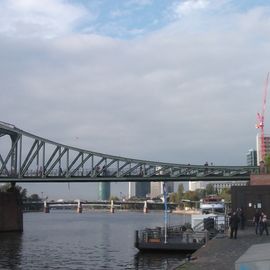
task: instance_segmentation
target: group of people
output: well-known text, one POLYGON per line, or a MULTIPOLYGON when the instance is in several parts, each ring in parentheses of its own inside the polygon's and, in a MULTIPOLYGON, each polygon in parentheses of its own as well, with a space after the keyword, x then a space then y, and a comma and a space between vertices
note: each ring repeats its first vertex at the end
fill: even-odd
POLYGON ((267 236, 268 234, 269 236, 267 221, 267 215, 262 211, 257 210, 253 218, 253 222, 255 225, 255 233, 258 234, 258 232, 260 236, 262 235, 265 230, 267 236))
MULTIPOLYGON (((235 211, 234 210, 230 216, 229 222, 230 228, 230 238, 232 239, 236 239, 237 237, 238 227, 240 223, 241 229, 244 229, 245 225, 245 216, 243 210, 240 208, 235 211)), ((253 222, 255 226, 255 233, 260 235, 261 236, 265 230, 266 235, 269 235, 267 221, 267 215, 262 211, 257 210, 254 216, 253 221, 253 222)))

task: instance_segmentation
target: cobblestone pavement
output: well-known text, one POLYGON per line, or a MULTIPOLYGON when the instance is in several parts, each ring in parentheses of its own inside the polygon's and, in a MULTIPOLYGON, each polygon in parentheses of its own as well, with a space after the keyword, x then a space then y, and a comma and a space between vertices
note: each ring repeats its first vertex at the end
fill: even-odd
POLYGON ((198 250, 192 254, 192 261, 188 262, 182 266, 175 269, 184 270, 231 270, 235 269, 235 261, 251 246, 255 244, 270 243, 270 236, 264 235, 260 236, 256 235, 253 227, 248 227, 247 229, 238 231, 238 239, 231 239, 226 235, 219 235, 215 238, 209 241, 207 245, 198 250))

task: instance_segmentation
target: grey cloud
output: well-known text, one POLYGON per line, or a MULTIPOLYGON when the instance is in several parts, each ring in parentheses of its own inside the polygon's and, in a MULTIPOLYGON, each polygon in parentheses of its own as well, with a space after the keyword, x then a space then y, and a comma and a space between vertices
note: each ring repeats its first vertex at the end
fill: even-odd
MULTIPOLYGON (((245 164, 245 154, 249 148, 255 148, 255 131, 256 112, 260 111, 264 80, 269 67, 267 59, 270 57, 268 29, 260 29, 263 19, 268 23, 268 18, 262 15, 254 26, 255 32, 241 31, 244 20, 249 20, 249 14, 241 16, 241 20, 236 16, 231 23, 232 27, 214 25, 209 31, 187 32, 185 26, 179 22, 145 37, 127 41, 91 35, 74 35, 50 40, 10 38, 2 35, 0 46, 0 75, 2 87, 0 94, 0 111, 3 121, 10 122, 21 128, 56 141, 100 152, 136 158, 172 162, 202 164, 206 161, 219 165, 245 164), (258 40, 258 36, 265 37, 258 40)), ((270 117, 268 107, 266 119, 270 117)), ((269 128, 266 120, 266 133, 269 128)))

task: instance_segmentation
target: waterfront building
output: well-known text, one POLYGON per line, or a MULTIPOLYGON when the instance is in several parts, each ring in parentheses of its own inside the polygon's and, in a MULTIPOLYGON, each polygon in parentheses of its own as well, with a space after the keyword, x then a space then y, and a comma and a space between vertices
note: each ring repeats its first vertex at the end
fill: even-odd
POLYGON ((98 192, 99 196, 99 200, 109 200, 110 198, 110 182, 99 182, 98 188, 99 194, 98 192))
POLYGON ((162 190, 161 186, 161 182, 151 182, 150 185, 150 197, 153 198, 157 197, 161 195, 161 190, 162 190))
POLYGON ((173 193, 174 191, 174 182, 170 181, 168 182, 166 182, 167 190, 168 195, 169 193, 173 193))
POLYGON ((135 196, 135 183, 133 182, 129 182, 129 186, 127 187, 129 187, 128 194, 128 199, 130 199, 130 198, 135 196))
POLYGON ((194 191, 198 189, 205 189, 207 184, 207 182, 201 181, 189 181, 189 183, 188 190, 190 191, 194 191))
POLYGON ((191 182, 190 180, 189 185, 189 189, 190 191, 194 191, 198 189, 205 189, 208 184, 212 184, 214 189, 217 193, 219 193, 225 188, 229 188, 229 189, 233 186, 246 186, 248 182, 249 181, 220 181, 202 182, 201 181, 195 182, 191 182))
POLYGON ((208 182, 211 183, 213 186, 215 191, 216 189, 217 193, 219 193, 223 190, 222 189, 226 188, 231 189, 231 187, 236 186, 246 186, 248 183, 248 181, 224 181, 222 182, 218 181, 214 181, 212 182, 208 182))
MULTIPOLYGON (((159 197, 163 195, 163 181, 159 182, 151 182, 150 189, 150 197, 152 198, 159 197)), ((170 181, 166 182, 167 189, 167 193, 171 193, 174 192, 174 182, 170 181)))
MULTIPOLYGON (((257 134, 256 139, 257 155, 257 163, 258 167, 260 165, 260 161, 262 161, 261 144, 261 135, 259 134, 257 134)), ((265 154, 265 155, 269 155, 270 153, 270 135, 266 135, 265 133, 264 138, 265 154)))
POLYGON ((250 149, 246 155, 247 161, 247 166, 257 166, 257 151, 253 149, 250 149))

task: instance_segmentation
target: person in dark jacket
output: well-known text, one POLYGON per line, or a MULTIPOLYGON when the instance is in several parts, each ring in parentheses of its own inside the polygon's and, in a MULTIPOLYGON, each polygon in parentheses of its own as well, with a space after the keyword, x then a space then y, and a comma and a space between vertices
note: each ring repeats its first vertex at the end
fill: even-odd
POLYGON ((256 236, 259 232, 259 227, 260 223, 258 222, 260 222, 261 212, 257 209, 255 213, 253 218, 253 222, 255 226, 255 230, 256 236))
POLYGON ((240 219, 237 213, 234 211, 231 217, 229 222, 230 228, 230 236, 231 240, 232 238, 236 239, 237 237, 238 225, 240 221, 240 219))
POLYGON ((261 214, 259 224, 260 222, 260 236, 262 235, 265 230, 267 236, 268 234, 269 236, 267 221, 267 216, 263 211, 261 214))
POLYGON ((245 229, 245 223, 246 219, 243 208, 240 208, 239 210, 240 224, 240 229, 243 230, 245 229))

